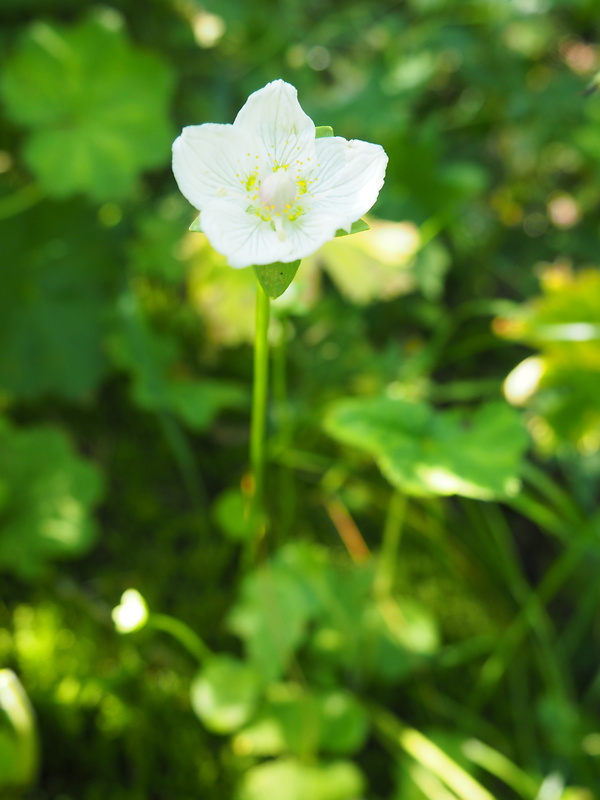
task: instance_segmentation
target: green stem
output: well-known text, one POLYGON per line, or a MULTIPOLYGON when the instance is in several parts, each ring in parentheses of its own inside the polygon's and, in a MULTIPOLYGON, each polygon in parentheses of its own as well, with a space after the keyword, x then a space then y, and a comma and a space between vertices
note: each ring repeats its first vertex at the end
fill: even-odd
POLYGON ((406 496, 395 490, 392 496, 389 505, 383 533, 383 538, 378 563, 374 586, 376 595, 380 597, 389 597, 392 591, 395 577, 396 565, 406 509, 406 496))
POLYGON ((266 451, 265 443, 267 411, 269 354, 268 345, 268 335, 270 308, 270 300, 260 285, 257 285, 255 339, 254 352, 254 373, 253 396, 251 428, 250 457, 253 481, 252 516, 257 525, 257 535, 255 545, 263 532, 265 514, 264 503, 264 495, 266 451))
POLYGON ((168 633, 174 638, 201 664, 213 655, 211 651, 202 640, 190 627, 180 620, 165 614, 151 614, 148 619, 147 626, 168 633))

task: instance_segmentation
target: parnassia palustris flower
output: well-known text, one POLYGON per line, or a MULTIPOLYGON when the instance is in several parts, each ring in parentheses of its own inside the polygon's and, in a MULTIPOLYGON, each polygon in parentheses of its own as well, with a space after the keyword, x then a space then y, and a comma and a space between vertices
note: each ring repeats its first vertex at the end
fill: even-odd
POLYGON ((333 136, 315 138, 315 125, 299 105, 296 88, 281 80, 276 80, 250 95, 232 124, 204 124, 186 127, 173 144, 173 171, 181 192, 200 213, 200 225, 213 247, 225 256, 232 267, 240 268, 277 262, 289 263, 312 254, 341 229, 349 232, 352 225, 373 206, 382 186, 388 159, 382 147, 375 144, 333 136))

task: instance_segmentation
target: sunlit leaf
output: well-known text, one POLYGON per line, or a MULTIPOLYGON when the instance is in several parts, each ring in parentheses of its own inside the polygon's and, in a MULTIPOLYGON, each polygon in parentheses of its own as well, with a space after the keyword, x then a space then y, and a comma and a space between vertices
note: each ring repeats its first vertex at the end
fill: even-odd
POLYGON ((270 688, 267 699, 256 718, 235 737, 234 747, 242 752, 254 755, 267 756, 287 754, 305 755, 319 752, 339 754, 354 753, 362 745, 368 730, 368 715, 352 694, 343 690, 334 690, 322 692, 312 692, 296 684, 275 684, 270 688))
POLYGON ((375 624, 376 628, 380 626, 387 639, 400 646, 408 653, 425 654, 432 654, 440 647, 440 635, 434 618, 429 610, 413 600, 391 598, 378 601, 374 606, 380 618, 375 624))
POLYGON ((309 800, 354 800, 361 795, 364 783, 361 772, 353 763, 340 761, 328 764, 306 765, 294 759, 281 759, 251 768, 244 776, 238 795, 238 800, 309 800))
POLYGON ((248 664, 224 655, 212 657, 195 678, 191 687, 191 700, 193 709, 204 725, 210 730, 220 734, 230 733, 240 728, 254 713, 261 689, 261 680, 259 674, 248 664))
POLYGON ((575 273, 565 265, 557 265, 546 269, 542 276, 542 295, 514 307, 511 313, 495 320, 494 329, 500 336, 535 347, 539 354, 524 361, 513 370, 505 382, 505 394, 512 403, 530 408, 532 414, 531 429, 538 445, 549 452, 566 445, 575 446, 587 454, 600 450, 600 413, 597 400, 600 389, 600 273, 592 268, 575 273))
POLYGON ((421 495, 435 494, 444 495, 458 494, 483 500, 517 492, 520 459, 527 445, 527 436, 518 415, 505 403, 488 403, 469 414, 457 411, 436 412, 428 405, 380 397, 376 398, 344 400, 333 406, 326 418, 325 427, 330 434, 342 442, 361 448, 373 456, 389 481, 408 494, 421 495))
POLYGON ((287 754, 304 755, 313 755, 318 752, 321 735, 321 727, 317 701, 313 693, 306 691, 299 684, 287 683, 272 685, 269 689, 268 696, 255 720, 237 735, 234 745, 237 749, 253 755, 268 756, 287 754))
POLYGON ((398 223, 371 220, 370 229, 362 228, 366 232, 360 236, 339 238, 325 244, 313 258, 323 267, 343 295, 352 302, 363 305, 380 300, 386 300, 415 289, 417 282, 411 267, 414 257, 420 246, 419 231, 410 223, 398 223))

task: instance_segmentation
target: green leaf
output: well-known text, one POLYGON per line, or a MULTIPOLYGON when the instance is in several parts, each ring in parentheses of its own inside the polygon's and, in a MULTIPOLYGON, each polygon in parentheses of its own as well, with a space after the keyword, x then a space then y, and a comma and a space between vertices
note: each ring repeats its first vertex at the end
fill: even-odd
POLYGON ((34 427, 23 429, 5 427, 0 432, 0 470, 9 492, 0 520, 0 568, 9 569, 25 577, 33 577, 41 572, 46 562, 55 558, 76 556, 86 551, 94 540, 95 526, 90 513, 100 496, 101 480, 96 468, 76 455, 67 436, 57 429, 46 427, 34 427))
POLYGON ((257 756, 267 756, 287 754, 291 753, 299 756, 310 757, 317 753, 320 739, 320 722, 318 705, 314 694, 295 683, 272 684, 269 688, 268 697, 256 719, 236 736, 233 744, 243 752, 257 756))
POLYGON ((326 764, 306 765, 294 759, 288 758, 269 762, 249 769, 243 777, 237 800, 355 800, 363 793, 364 781, 361 773, 355 765, 349 762, 341 761, 326 764))
POLYGON ((335 236, 337 237, 341 237, 356 233, 365 231, 370 230, 370 227, 366 221, 360 218, 358 221, 352 223, 350 231, 347 231, 343 229, 337 229, 335 236))
POLYGON ((209 730, 222 734, 231 733, 245 724, 255 711, 261 689, 261 680, 259 674, 249 665, 228 656, 213 656, 197 676, 191 685, 191 701, 193 709, 201 721, 209 730))
POLYGON ((203 431, 208 429, 222 410, 227 409, 245 409, 248 405, 248 392, 243 386, 222 380, 203 378, 199 380, 170 378, 167 385, 167 399, 168 407, 189 427, 198 431, 203 431))
POLYGON ((202 233, 204 231, 203 230, 200 223, 200 215, 199 214, 194 220, 189 227, 189 230, 193 232, 198 232, 202 233))
POLYGON ((315 129, 315 139, 322 138, 334 137, 334 132, 332 127, 328 126, 317 126, 315 129))
POLYGON ((23 157, 48 195, 62 197, 82 191, 97 201, 127 197, 134 189, 137 176, 145 169, 168 163, 173 132, 167 111, 173 82, 171 70, 158 56, 131 46, 117 16, 110 13, 100 13, 75 27, 36 22, 24 34, 13 57, 5 66, 0 88, 7 113, 12 120, 30 129, 24 148, 23 157))
POLYGON ((562 447, 590 454, 599 450, 600 408, 598 402, 600 388, 600 274, 597 268, 582 269, 575 272, 561 265, 561 270, 549 269, 542 277, 542 294, 520 305, 515 305, 506 317, 496 320, 495 329, 498 334, 539 349, 539 355, 529 357, 510 374, 505 384, 505 394, 513 404, 526 406, 541 424, 532 425, 532 433, 546 453, 562 447))
POLYGON ((351 693, 344 690, 334 690, 313 693, 296 683, 271 685, 268 698, 255 720, 235 736, 234 748, 253 756, 271 756, 291 753, 305 758, 313 756, 319 751, 337 754, 349 754, 357 751, 363 743, 368 730, 368 719, 366 713, 351 693))
MULTIPOLYGON (((366 236, 343 236, 339 241, 332 239, 319 250, 317 259, 318 263, 328 274, 342 295, 352 303, 364 305, 414 291, 416 282, 412 265, 416 251, 420 246, 419 232, 412 223, 398 223, 376 220, 366 236)), ((355 229, 362 224, 362 220, 355 223, 355 229)), ((309 258, 308 269, 312 266, 309 258)))
POLYGON ((341 689, 334 689, 317 695, 320 721, 320 747, 322 751, 337 754, 351 754, 358 751, 364 743, 369 727, 368 715, 352 693, 341 689))
POLYGON ((393 485, 412 495, 460 495, 482 499, 490 499, 516 493, 519 487, 518 474, 520 460, 527 445, 528 437, 517 413, 504 403, 490 403, 469 414, 456 411, 438 412, 424 404, 381 397, 341 401, 332 407, 325 421, 326 430, 340 441, 363 449, 374 457, 383 473, 393 485))
POLYGON ((103 376, 107 366, 103 341, 110 323, 109 304, 114 296, 119 261, 114 243, 98 223, 97 217, 73 201, 66 203, 46 203, 21 215, 18 225, 8 220, 0 223, 0 239, 2 243, 2 290, 0 294, 0 388, 22 398, 34 398, 48 394, 73 400, 81 398, 92 391, 103 376))
POLYGON ((300 264, 300 260, 289 263, 276 262, 268 265, 255 265, 254 268, 256 275, 263 289, 269 298, 274 299, 282 295, 291 283, 296 274, 300 264))
POLYGON ((428 655, 437 651, 440 645, 440 638, 435 619, 430 610, 411 599, 401 598, 391 602, 384 600, 374 605, 379 618, 376 624, 387 639, 400 646, 408 653, 428 655))
POLYGON ((298 580, 273 564, 264 567, 249 575, 242 585, 241 597, 229 616, 229 628, 244 640, 248 657, 266 680, 274 680, 280 677, 287 668, 294 652, 304 637, 312 609, 311 604, 298 580))
POLYGON ((212 513, 216 523, 226 536, 236 542, 247 541, 255 535, 255 526, 248 513, 248 502, 239 489, 235 488, 230 488, 219 495, 212 508, 212 513))

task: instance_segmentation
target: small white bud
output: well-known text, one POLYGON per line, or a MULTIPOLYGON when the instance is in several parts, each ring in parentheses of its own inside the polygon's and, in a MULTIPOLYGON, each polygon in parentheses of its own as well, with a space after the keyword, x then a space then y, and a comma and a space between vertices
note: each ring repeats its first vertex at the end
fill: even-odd
POLYGON ((112 610, 112 618, 116 628, 119 633, 130 633, 140 629, 146 624, 149 614, 147 605, 141 594, 136 589, 128 589, 123 594, 121 598, 121 603, 112 610))

